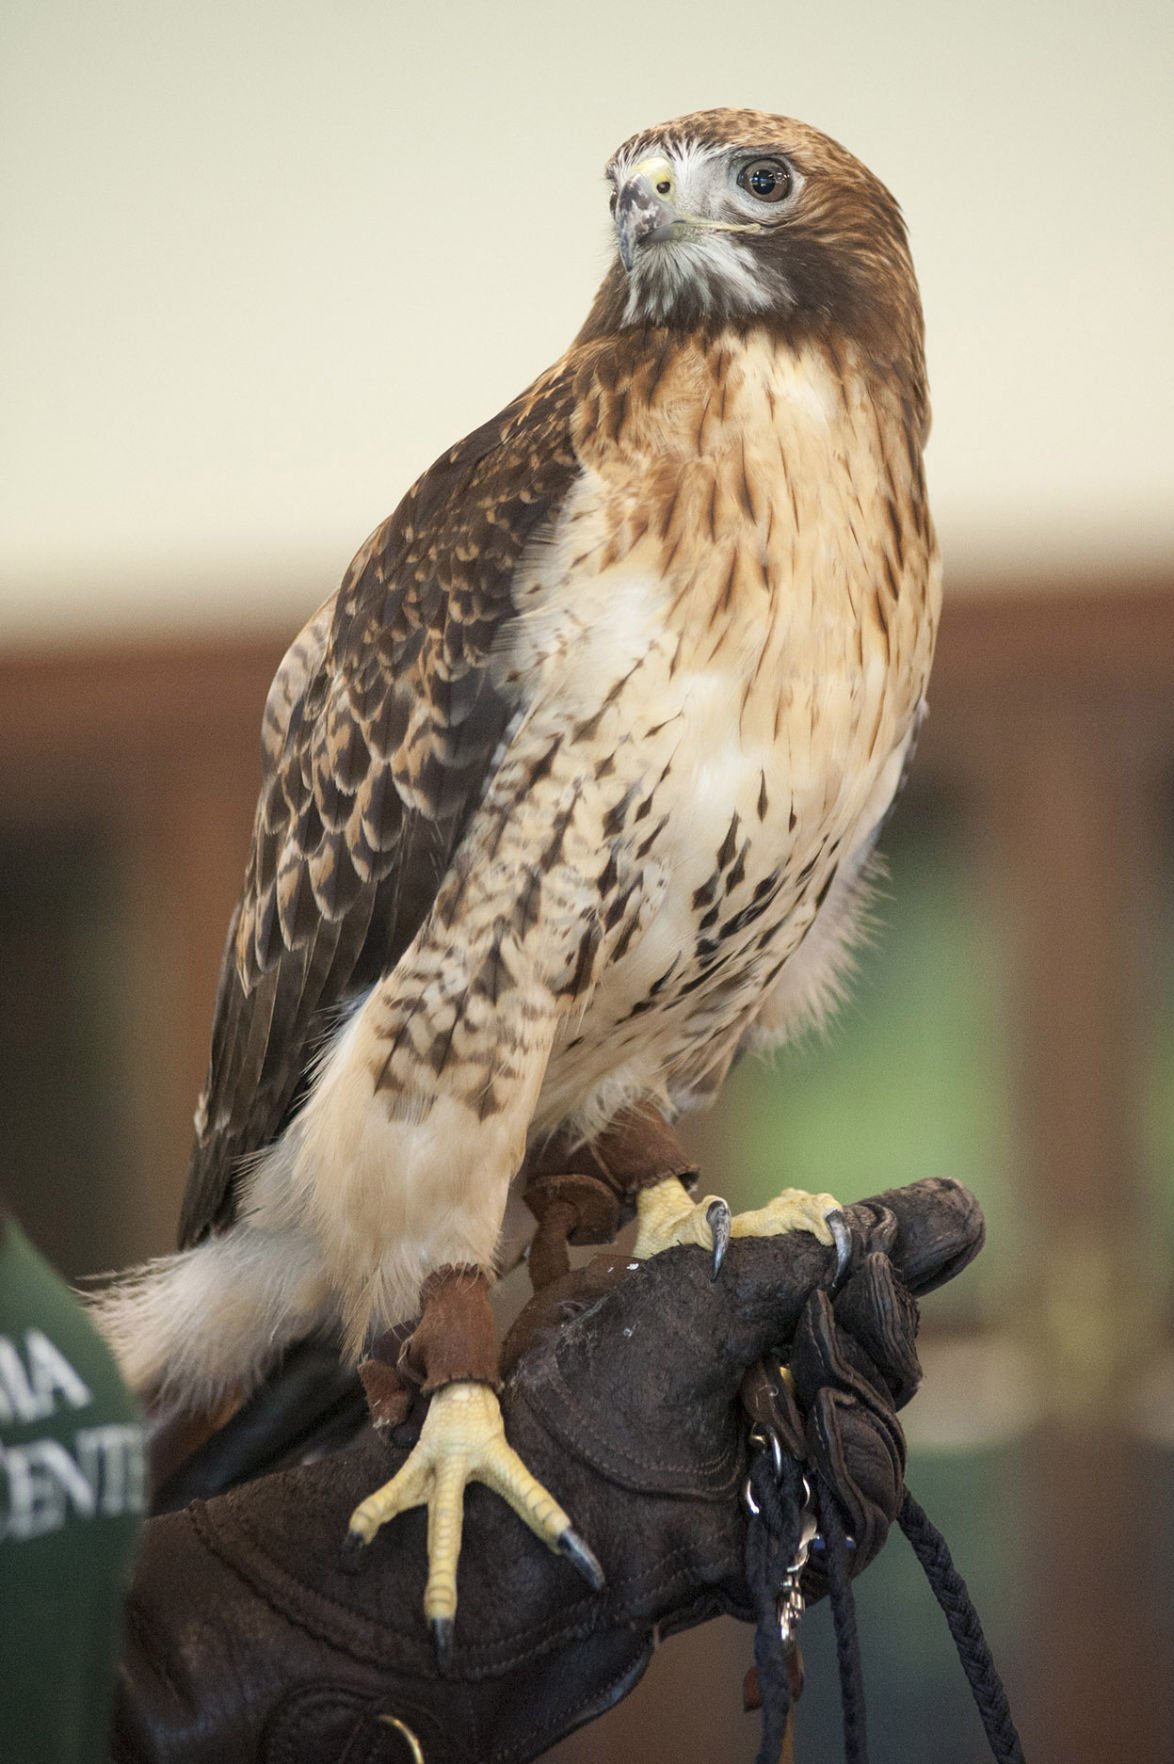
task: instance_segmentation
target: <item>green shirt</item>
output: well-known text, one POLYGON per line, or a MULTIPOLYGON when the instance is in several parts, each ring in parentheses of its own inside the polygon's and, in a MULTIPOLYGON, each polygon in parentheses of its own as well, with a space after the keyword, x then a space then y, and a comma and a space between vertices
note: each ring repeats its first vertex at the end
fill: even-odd
POLYGON ((106 1758, 114 1675, 122 1635, 122 1606, 146 1499, 144 1433, 137 1406, 120 1380, 111 1354, 68 1289, 12 1222, 0 1215, 0 1758, 7 1764, 94 1764, 106 1758))

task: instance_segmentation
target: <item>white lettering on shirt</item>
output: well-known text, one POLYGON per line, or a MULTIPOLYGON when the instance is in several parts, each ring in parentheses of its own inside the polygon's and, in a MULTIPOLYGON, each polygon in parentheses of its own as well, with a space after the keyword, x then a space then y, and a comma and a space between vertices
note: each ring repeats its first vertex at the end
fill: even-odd
MULTIPOLYGON (((61 1529, 70 1520, 144 1512, 146 1504, 145 1431, 140 1423, 106 1423, 78 1429, 69 1443, 51 1437, 0 1446, 0 1541, 26 1542, 61 1529)), ((62 1409, 81 1410, 94 1402, 93 1393, 57 1346, 39 1328, 25 1330, 22 1348, 12 1337, 0 1336, 0 1423, 25 1424, 49 1419, 62 1409)))
POLYGON ((24 1360, 15 1342, 10 1337, 0 1336, 0 1421, 28 1422, 45 1419, 55 1413, 58 1395, 73 1409, 85 1407, 93 1400, 91 1392, 75 1370, 56 1347, 39 1329, 31 1328, 24 1333, 24 1360))

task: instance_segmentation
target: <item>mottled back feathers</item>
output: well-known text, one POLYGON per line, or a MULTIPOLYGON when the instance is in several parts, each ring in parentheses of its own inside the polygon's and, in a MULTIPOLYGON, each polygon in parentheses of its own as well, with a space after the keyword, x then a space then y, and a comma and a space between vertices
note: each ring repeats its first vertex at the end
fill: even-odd
POLYGON ((550 522, 577 468, 569 442, 573 376, 565 370, 543 376, 528 393, 440 458, 360 550, 337 594, 306 626, 280 666, 267 702, 262 735, 263 781, 242 897, 233 920, 218 992, 208 1084, 200 1108, 180 1230, 181 1248, 231 1221, 241 1160, 272 1141, 304 1084, 316 1028, 356 990, 373 982, 403 951, 429 910, 512 712, 484 666, 497 634, 512 614, 511 585, 519 560, 550 522))

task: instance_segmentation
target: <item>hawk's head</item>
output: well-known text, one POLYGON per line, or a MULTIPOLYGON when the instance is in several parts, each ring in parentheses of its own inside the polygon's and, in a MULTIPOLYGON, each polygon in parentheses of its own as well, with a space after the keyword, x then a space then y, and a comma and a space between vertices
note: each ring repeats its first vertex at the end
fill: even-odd
POLYGON ((714 110, 695 113, 632 137, 615 153, 607 168, 618 255, 597 299, 585 336, 631 327, 741 327, 764 323, 800 338, 814 331, 852 337, 870 347, 920 348, 920 310, 903 221, 896 202, 880 181, 838 143, 803 123, 754 110, 714 110))

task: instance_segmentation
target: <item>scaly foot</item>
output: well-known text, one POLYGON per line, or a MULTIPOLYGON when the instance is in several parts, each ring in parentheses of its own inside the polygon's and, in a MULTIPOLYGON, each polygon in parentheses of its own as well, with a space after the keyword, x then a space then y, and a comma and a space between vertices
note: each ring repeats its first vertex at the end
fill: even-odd
POLYGON ((480 1481, 496 1491, 550 1549, 565 1556, 597 1592, 605 1580, 598 1561, 573 1528, 568 1515, 534 1477, 506 1441, 499 1400, 489 1385, 457 1380, 434 1394, 417 1443, 398 1474, 360 1504, 351 1516, 347 1544, 359 1546, 369 1543, 384 1524, 399 1514, 422 1504, 428 1511, 428 1576, 424 1600, 424 1613, 432 1629, 441 1666, 451 1658, 457 1598, 457 1566, 462 1537, 464 1489, 469 1481, 480 1481))
POLYGON ((821 1243, 835 1246, 837 1255, 834 1278, 838 1281, 846 1268, 851 1250, 850 1234, 839 1202, 829 1193, 814 1194, 793 1188, 783 1190, 763 1207, 735 1215, 731 1221, 731 1237, 770 1236, 793 1230, 807 1230, 821 1243))
POLYGON ((729 1241, 731 1221, 730 1208, 722 1198, 710 1195, 695 1204, 679 1179, 672 1177, 639 1191, 637 1198, 638 1231, 632 1254, 636 1259, 646 1259, 676 1245, 696 1245, 712 1252, 714 1278, 718 1273, 729 1241))
POLYGON ((731 1216, 728 1204, 719 1197, 707 1196, 695 1205, 679 1181, 671 1179, 640 1192, 637 1203, 638 1231, 633 1256, 643 1259, 675 1244, 695 1244, 712 1251, 714 1278, 719 1271, 731 1237, 771 1236, 792 1230, 808 1230, 822 1243, 837 1246, 836 1279, 843 1273, 850 1251, 850 1238, 839 1203, 829 1193, 811 1194, 794 1188, 784 1189, 764 1207, 731 1216))

